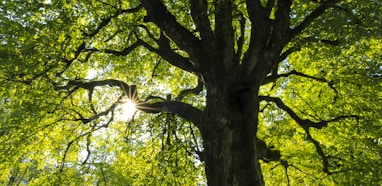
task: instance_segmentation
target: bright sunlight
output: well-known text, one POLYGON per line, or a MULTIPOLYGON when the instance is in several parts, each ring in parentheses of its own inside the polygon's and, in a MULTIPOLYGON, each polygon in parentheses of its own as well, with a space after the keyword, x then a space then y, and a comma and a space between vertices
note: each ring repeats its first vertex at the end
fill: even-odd
POLYGON ((137 110, 135 106, 135 102, 129 99, 124 99, 118 109, 119 113, 118 111, 117 118, 120 120, 130 120, 133 116, 137 110))

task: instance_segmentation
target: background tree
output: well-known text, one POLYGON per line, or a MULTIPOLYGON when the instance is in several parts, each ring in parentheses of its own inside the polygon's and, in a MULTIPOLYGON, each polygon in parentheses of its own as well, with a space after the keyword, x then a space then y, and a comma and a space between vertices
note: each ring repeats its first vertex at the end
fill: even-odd
POLYGON ((322 1, 292 0, 244 1, 217 0, 161 1, 144 0, 138 1, 93 1, 62 1, 55 2, 1 1, 1 14, 0 51, 1 57, 0 90, 1 126, 0 130, 1 148, 1 183, 14 184, 70 183, 85 184, 124 185, 144 184, 189 185, 206 182, 210 185, 289 185, 312 184, 335 185, 360 184, 379 185, 382 172, 381 87, 382 66, 381 61, 381 1, 330 0, 322 1), (123 105, 132 99, 140 113, 128 117, 123 114, 123 105))

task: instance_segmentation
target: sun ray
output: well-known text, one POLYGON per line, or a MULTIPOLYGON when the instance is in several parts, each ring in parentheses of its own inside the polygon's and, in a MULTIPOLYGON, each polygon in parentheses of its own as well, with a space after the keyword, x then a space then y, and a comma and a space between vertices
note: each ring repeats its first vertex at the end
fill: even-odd
POLYGON ((121 120, 129 120, 133 117, 137 110, 136 105, 136 103, 132 100, 128 98, 126 98, 122 100, 121 103, 118 108, 119 112, 117 117, 121 120))

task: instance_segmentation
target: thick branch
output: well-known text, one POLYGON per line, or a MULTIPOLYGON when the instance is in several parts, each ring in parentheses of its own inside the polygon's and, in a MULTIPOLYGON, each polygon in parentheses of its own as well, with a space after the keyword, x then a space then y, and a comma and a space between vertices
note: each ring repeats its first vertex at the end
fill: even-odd
POLYGON ((174 101, 165 101, 161 102, 151 103, 141 102, 136 104, 136 108, 141 111, 148 113, 154 113, 167 112, 176 114, 191 122, 192 122, 199 127, 200 127, 199 116, 200 116, 202 111, 188 104, 182 102, 174 101))
POLYGON ((273 7, 274 9, 275 3, 276 0, 268 0, 266 7, 267 16, 268 15, 270 15, 272 11, 273 7))
POLYGON ((239 64, 242 55, 245 39, 245 34, 246 20, 242 14, 240 14, 240 35, 237 41, 237 44, 238 48, 235 57, 235 64, 239 64))
POLYGON ((329 163, 328 159, 320 145, 320 143, 311 136, 309 129, 305 129, 306 135, 307 135, 307 139, 313 143, 316 149, 316 151, 319 155, 321 158, 323 166, 323 171, 328 174, 330 174, 329 169, 330 164, 329 163))
POLYGON ((216 43, 217 57, 220 58, 219 63, 223 62, 224 67, 226 71, 232 70, 233 60, 235 54, 234 47, 234 33, 232 25, 232 19, 233 21, 232 12, 232 0, 221 0, 219 1, 215 1, 215 27, 216 43))
POLYGON ((158 46, 159 44, 159 48, 154 48, 154 47, 147 43, 142 41, 143 42, 143 46, 152 52, 156 53, 158 55, 171 64, 181 69, 191 73, 194 73, 196 70, 193 65, 190 61, 190 59, 182 56, 172 50, 169 45, 170 42, 168 38, 162 33, 160 38, 157 41, 158 46))
MULTIPOLYGON (((247 0, 246 3, 247 7, 247 11, 251 22, 251 32, 248 49, 245 51, 242 64, 243 71, 248 75, 253 74, 254 70, 256 69, 257 65, 264 62, 264 59, 261 59, 264 55, 271 31, 272 25, 272 20, 269 19, 269 15, 267 15, 266 9, 261 5, 259 0, 247 0)), ((267 69, 262 71, 268 71, 267 69)))
POLYGON ((145 0, 141 0, 141 1, 147 12, 147 16, 145 18, 145 22, 153 22, 165 32, 175 43, 181 49, 187 52, 194 57, 197 57, 196 51, 198 48, 200 43, 199 39, 194 36, 193 33, 188 30, 177 22, 176 18, 169 12, 164 4, 160 1, 145 0))
POLYGON ((258 20, 260 16, 258 16, 265 12, 266 10, 262 6, 260 2, 260 0, 246 0, 247 11, 251 22, 253 23, 251 24, 255 24, 256 20, 258 20))
POLYGON ((275 14, 275 20, 273 23, 273 27, 271 37, 268 45, 275 51, 281 51, 286 43, 288 43, 291 39, 292 38, 289 33, 290 33, 290 7, 292 4, 292 0, 283 0, 277 2, 277 6, 275 14))
POLYGON ((300 50, 300 47, 292 47, 288 49, 287 50, 280 54, 278 62, 282 62, 284 60, 291 54, 295 52, 300 50))
POLYGON ((120 88, 127 96, 131 96, 135 94, 136 94, 136 86, 134 85, 129 85, 123 81, 114 79, 105 79, 107 80, 92 81, 88 82, 76 81, 69 81, 66 86, 56 87, 58 89, 68 89, 72 87, 78 87, 89 90, 93 90, 95 87, 106 86, 115 87, 115 86, 120 88))
POLYGON ((275 161, 279 161, 281 157, 280 151, 278 150, 270 149, 272 148, 268 147, 264 141, 258 138, 257 137, 256 143, 257 141, 258 154, 259 152, 260 159, 261 159, 266 162, 275 161))
POLYGON ((202 39, 206 39, 211 41, 214 38, 213 33, 211 29, 211 24, 209 20, 207 10, 208 10, 207 1, 205 0, 190 0, 191 8, 191 14, 196 26, 196 28, 199 32, 202 39))
POLYGON ((113 104, 107 109, 102 112, 95 114, 89 118, 85 118, 80 115, 79 121, 81 121, 85 124, 97 119, 110 113, 112 113, 112 120, 114 112, 117 106, 121 103, 122 99, 126 96, 130 99, 136 102, 136 108, 141 111, 148 113, 153 113, 168 112, 176 114, 197 125, 200 123, 198 119, 202 111, 188 104, 182 102, 176 101, 165 101, 153 103, 149 103, 145 102, 139 100, 137 93, 136 86, 134 85, 129 85, 122 81, 113 79, 109 79, 107 80, 93 81, 89 82, 73 81, 69 81, 66 86, 57 86, 56 89, 66 89, 68 90, 72 88, 77 89, 82 88, 92 92, 95 87, 104 86, 119 87, 123 92, 123 93, 114 104, 113 104))

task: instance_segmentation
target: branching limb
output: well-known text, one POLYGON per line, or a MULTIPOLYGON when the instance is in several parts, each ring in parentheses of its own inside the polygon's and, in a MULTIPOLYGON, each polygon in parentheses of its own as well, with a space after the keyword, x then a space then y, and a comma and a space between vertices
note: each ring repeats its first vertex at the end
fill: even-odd
POLYGON ((104 111, 94 115, 89 118, 80 117, 77 121, 81 121, 85 124, 104 116, 108 115, 109 113, 113 114, 115 109, 122 100, 125 95, 130 99, 136 102, 136 107, 137 109, 147 113, 153 113, 168 112, 176 114, 194 123, 199 123, 198 119, 201 113, 200 110, 188 104, 182 102, 165 100, 161 102, 153 103, 149 103, 140 101, 137 94, 136 85, 129 85, 122 81, 113 79, 106 79, 108 80, 93 81, 89 82, 75 81, 69 81, 66 86, 56 87, 59 89, 67 89, 74 88, 76 89, 81 88, 85 89, 89 91, 93 90, 95 87, 104 86, 119 87, 123 92, 123 93, 114 104, 104 111))
POLYGON ((312 76, 293 70, 289 72, 284 74, 279 74, 272 76, 267 77, 264 82, 264 84, 271 83, 269 82, 274 82, 278 79, 282 77, 288 77, 292 75, 294 75, 302 77, 307 78, 320 82, 327 83, 330 88, 337 94, 338 94, 338 92, 334 87, 334 85, 332 81, 329 81, 324 78, 321 78, 312 76))
POLYGON ((103 50, 99 50, 94 48, 90 49, 86 49, 89 51, 93 51, 102 52, 107 54, 111 54, 117 56, 126 56, 132 52, 132 51, 140 46, 144 45, 144 42, 141 40, 139 40, 130 46, 126 48, 121 51, 107 49, 103 50))
MULTIPOLYGON (((80 88, 88 90, 88 98, 91 103, 90 102, 91 109, 93 113, 93 116, 86 118, 79 113, 75 111, 79 116, 80 117, 76 119, 76 121, 80 121, 85 124, 86 124, 103 116, 105 116, 111 113, 111 120, 113 119, 114 111, 116 108, 121 102, 124 97, 127 97, 132 100, 139 100, 138 95, 137 97, 136 86, 134 85, 129 85, 122 81, 113 79, 106 79, 108 80, 92 81, 88 82, 76 81, 70 81, 64 86, 56 86, 56 89, 60 90, 68 90, 68 94, 72 94, 72 93, 80 88), (100 87, 102 86, 119 87, 123 93, 122 94, 114 104, 113 104, 107 109, 99 113, 98 114, 92 103, 92 98, 93 92, 96 87, 100 87)), ((109 123, 111 122, 110 120, 109 123)))
MULTIPOLYGON (((101 30, 103 28, 108 25, 113 18, 117 17, 122 14, 129 13, 134 13, 140 11, 143 7, 144 6, 140 5, 136 7, 131 9, 119 10, 113 15, 107 18, 101 20, 101 23, 97 26, 95 30, 90 33, 85 33, 87 32, 83 31, 83 35, 87 37, 93 37, 97 35, 101 30)), ((83 42, 76 50, 73 58, 71 59, 67 59, 65 58, 61 60, 67 65, 63 68, 63 70, 57 73, 56 76, 61 76, 70 66, 79 56, 82 52, 89 51, 89 52, 85 57, 85 61, 89 58, 94 51, 98 51, 95 49, 85 49, 86 43, 87 42, 83 42)), ((117 51, 115 55, 122 55, 125 53, 123 52, 128 53, 128 51, 124 51, 119 53, 117 51)), ((113 53, 113 50, 109 52, 113 53)))
POLYGON ((245 38, 245 33, 246 19, 245 19, 243 14, 240 14, 240 35, 237 41, 237 45, 238 47, 237 51, 235 55, 235 63, 238 64, 239 64, 241 59, 240 59, 242 55, 243 49, 245 38))
POLYGON ((87 82, 72 80, 67 83, 67 85, 63 86, 56 86, 56 89, 63 89, 78 88, 82 88, 88 90, 92 90, 97 87, 106 86, 114 87, 118 87, 126 94, 132 99, 135 94, 136 97, 136 86, 134 85, 129 85, 126 83, 120 80, 112 79, 108 79, 104 80, 94 81, 87 82))
POLYGON ((257 137, 256 143, 257 141, 258 152, 260 159, 264 161, 265 162, 275 161, 279 161, 281 157, 280 151, 279 150, 275 150, 268 147, 264 141, 258 138, 257 137))
POLYGON ((309 129, 304 129, 307 136, 307 139, 313 143, 316 149, 316 151, 319 155, 321 158, 323 166, 323 170, 326 174, 330 175, 332 173, 329 170, 330 165, 328 160, 328 156, 326 156, 323 150, 320 145, 320 143, 311 136, 309 129))
MULTIPOLYGON (((208 17, 208 13, 207 0, 190 0, 191 10, 191 14, 196 26, 196 28, 199 32, 201 36, 202 39, 205 39, 210 40, 215 37, 213 37, 213 33, 211 29, 211 24, 208 17)), ((213 41, 208 41, 211 42, 213 41)))
POLYGON ((186 57, 184 57, 175 52, 174 51, 170 46, 170 41, 168 37, 166 36, 164 32, 162 32, 159 39, 155 40, 159 46, 159 48, 155 48, 149 44, 145 42, 141 41, 142 42, 144 47, 160 56, 161 57, 172 65, 173 65, 185 71, 192 73, 194 73, 196 70, 190 59, 186 57))
POLYGON ((235 53, 234 48, 234 33, 232 25, 232 19, 233 21, 232 13, 232 9, 233 5, 231 0, 222 0, 214 2, 215 6, 215 24, 216 48, 218 56, 216 57, 220 58, 219 63, 223 62, 223 66, 226 71, 232 70, 232 64, 234 57, 235 53))
POLYGON ((134 13, 140 11, 143 7, 144 6, 140 5, 136 7, 131 9, 120 10, 118 11, 113 15, 109 17, 102 19, 101 22, 93 32, 89 33, 83 32, 84 35, 88 37, 93 37, 99 33, 101 29, 108 25, 112 19, 117 17, 122 14, 129 13, 134 13))
POLYGON ((291 34, 292 38, 297 35, 299 34, 307 27, 316 19, 320 16, 325 13, 326 10, 334 5, 341 0, 327 0, 322 3, 305 18, 300 24, 293 29, 291 34))
POLYGON ((86 43, 87 42, 83 42, 80 46, 79 45, 74 53, 74 57, 71 59, 67 59, 65 58, 61 60, 65 63, 65 66, 62 71, 57 73, 56 76, 61 76, 70 66, 79 56, 85 49, 86 43))
POLYGON ((259 0, 246 0, 246 4, 248 12, 249 17, 252 24, 256 24, 254 23, 261 17, 258 15, 265 15, 267 14, 263 14, 265 10, 263 6, 261 4, 259 0))
POLYGON ((328 120, 316 122, 312 121, 308 119, 303 119, 296 114, 291 108, 284 104, 282 100, 280 98, 267 96, 260 96, 260 99, 266 101, 275 103, 277 106, 289 114, 290 117, 297 122, 298 125, 305 129, 312 128, 320 129, 327 126, 329 122, 336 122, 342 120, 342 119, 353 118, 358 120, 359 116, 355 115, 351 115, 339 116, 335 118, 328 120))
POLYGON ((193 123, 199 127, 198 125, 200 125, 199 118, 201 114, 202 111, 188 104, 182 102, 176 101, 162 101, 164 102, 149 103, 145 102, 141 102, 136 104, 136 108, 141 111, 148 113, 159 113, 164 112, 173 113, 178 115, 193 123))
POLYGON ((308 140, 312 142, 316 148, 316 152, 318 153, 321 158, 323 165, 323 171, 328 174, 334 173, 329 171, 330 164, 329 163, 329 156, 325 155, 325 154, 318 141, 311 136, 310 132, 310 128, 313 128, 320 129, 327 126, 329 122, 334 122, 339 121, 343 119, 350 118, 359 119, 359 116, 355 115, 351 115, 341 116, 328 120, 324 121, 315 122, 308 119, 303 119, 298 116, 292 109, 284 104, 280 98, 265 96, 261 96, 260 99, 270 102, 274 103, 280 108, 289 114, 290 117, 297 122, 298 125, 303 128, 306 134, 308 140))
POLYGON ((202 162, 206 161, 204 160, 203 151, 199 148, 198 141, 197 141, 195 133, 193 127, 191 123, 189 123, 189 126, 192 137, 192 140, 194 140, 195 146, 195 150, 194 150, 198 157, 201 162, 202 162))
POLYGON ((192 32, 191 32, 180 24, 177 21, 174 15, 169 12, 163 2, 159 1, 145 0, 141 0, 142 3, 147 12, 147 16, 145 18, 145 22, 153 22, 171 38, 175 43, 181 49, 189 53, 193 57, 197 57, 199 53, 195 51, 199 48, 199 43, 200 43, 199 39, 194 36, 192 32))
POLYGON ((179 68, 188 72, 193 73, 195 72, 195 69, 189 58, 184 57, 178 54, 172 49, 170 47, 170 41, 164 33, 162 32, 160 37, 159 39, 155 39, 153 35, 149 32, 145 26, 139 26, 143 28, 144 28, 150 37, 150 38, 155 40, 159 46, 159 48, 156 48, 142 40, 138 38, 136 42, 131 45, 120 51, 114 50, 109 49, 101 50, 95 48, 85 49, 86 51, 93 52, 98 52, 115 55, 116 56, 125 56, 129 55, 132 51, 141 46, 142 46, 155 53, 164 59, 172 65, 173 65, 179 68))
POLYGON ((289 42, 292 38, 290 34, 290 13, 291 9, 290 8, 292 4, 292 0, 281 0, 283 1, 278 1, 277 4, 275 15, 275 21, 273 22, 272 35, 271 33, 269 44, 272 49, 276 51, 281 51, 285 44, 289 42))
POLYGON ((203 83, 199 80, 198 79, 198 83, 196 87, 191 89, 184 90, 183 89, 180 93, 175 99, 176 101, 180 101, 186 96, 190 94, 194 94, 196 95, 200 93, 203 89, 203 83))
POLYGON ((107 125, 113 120, 114 111, 118 105, 118 101, 112 105, 107 109, 103 111, 88 118, 81 118, 76 120, 78 121, 82 121, 83 124, 86 124, 92 121, 99 119, 100 117, 108 115, 110 113, 112 113, 112 116, 109 121, 107 125))
POLYGON ((85 159, 82 164, 82 165, 86 164, 90 157, 91 153, 90 146, 91 142, 90 137, 91 137, 91 133, 90 132, 87 136, 86 141, 86 147, 87 155, 85 159))
POLYGON ((68 143, 64 152, 61 163, 59 170, 60 173, 63 172, 64 166, 65 168, 66 157, 69 151, 71 146, 72 146, 74 142, 76 142, 82 138, 82 137, 87 136, 88 136, 94 132, 100 130, 102 128, 108 127, 105 125, 100 125, 102 126, 93 127, 88 131, 82 134, 81 134, 72 140, 68 143))

